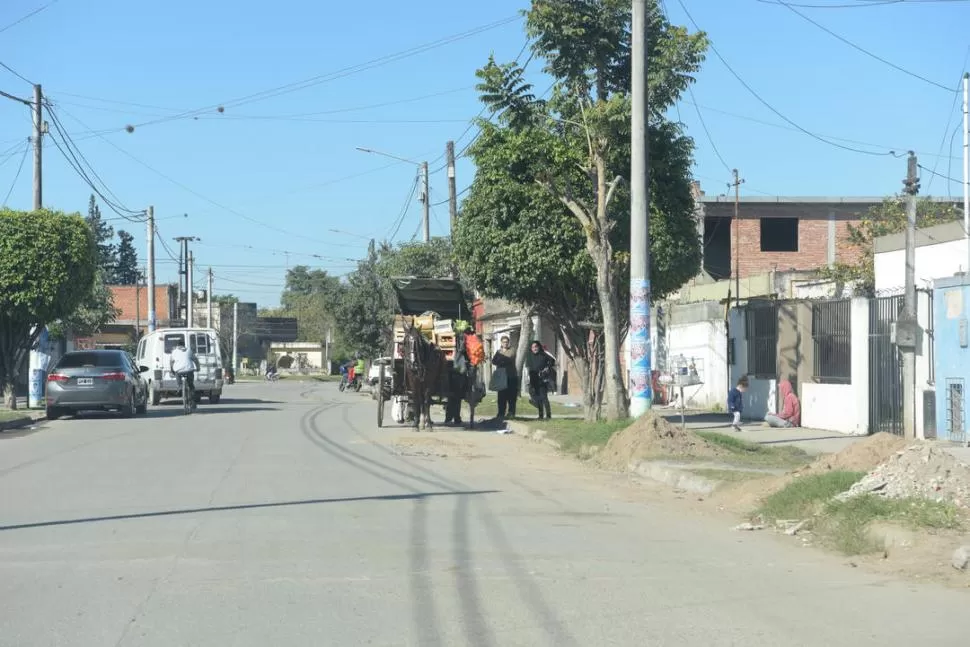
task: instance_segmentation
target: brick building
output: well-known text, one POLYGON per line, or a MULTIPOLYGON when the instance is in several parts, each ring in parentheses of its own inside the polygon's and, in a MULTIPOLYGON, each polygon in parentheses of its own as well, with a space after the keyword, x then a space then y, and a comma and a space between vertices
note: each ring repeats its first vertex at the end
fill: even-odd
POLYGON ((882 197, 742 197, 739 202, 739 220, 734 222, 735 200, 729 196, 707 196, 702 193, 698 197, 699 218, 698 225, 703 231, 704 253, 703 269, 714 281, 733 277, 736 264, 741 278, 795 270, 815 270, 839 262, 854 262, 860 251, 848 243, 848 225, 857 223, 869 208, 882 202, 882 197))
MULTIPOLYGON (((92 348, 110 346, 124 346, 132 344, 148 329, 148 290, 146 286, 109 286, 113 299, 114 306, 119 312, 114 321, 102 327, 102 331, 90 338, 74 338, 73 348, 92 348)), ((155 285, 155 296, 156 323, 159 328, 171 325, 176 311, 177 287, 173 285, 155 285)))

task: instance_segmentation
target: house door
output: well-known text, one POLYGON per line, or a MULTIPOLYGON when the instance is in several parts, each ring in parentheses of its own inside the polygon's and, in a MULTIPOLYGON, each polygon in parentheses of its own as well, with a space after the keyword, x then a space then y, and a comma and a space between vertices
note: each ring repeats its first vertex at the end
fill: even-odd
POLYGON ((898 296, 874 298, 869 301, 869 434, 885 432, 903 436, 902 417, 902 374, 901 355, 898 348, 891 340, 891 326, 897 319, 903 307, 903 296, 898 296))

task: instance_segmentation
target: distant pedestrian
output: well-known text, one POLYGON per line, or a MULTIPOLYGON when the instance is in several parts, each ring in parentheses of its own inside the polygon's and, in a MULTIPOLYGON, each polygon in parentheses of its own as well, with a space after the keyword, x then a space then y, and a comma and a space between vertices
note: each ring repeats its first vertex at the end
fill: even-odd
POLYGON ((748 389, 748 377, 745 375, 739 378, 735 387, 730 390, 728 396, 728 411, 732 416, 732 426, 735 431, 741 431, 740 423, 743 410, 743 393, 748 389))
POLYGON ((497 391, 498 403, 498 418, 515 418, 518 393, 518 383, 516 367, 516 350, 511 347, 509 336, 502 336, 500 342, 501 346, 492 359, 492 363, 496 367, 492 375, 491 384, 492 389, 497 391))
POLYGON ((530 400, 539 412, 538 419, 551 419, 551 407, 548 395, 550 390, 554 387, 554 378, 553 371, 555 367, 555 361, 551 355, 544 350, 541 343, 537 340, 532 342, 530 350, 526 358, 526 364, 528 368, 530 400))

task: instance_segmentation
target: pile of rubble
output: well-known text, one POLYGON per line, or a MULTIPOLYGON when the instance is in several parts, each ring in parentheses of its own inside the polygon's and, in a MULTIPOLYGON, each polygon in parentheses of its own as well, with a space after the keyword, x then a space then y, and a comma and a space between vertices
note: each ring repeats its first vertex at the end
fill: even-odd
POLYGON ((946 501, 964 508, 970 508, 970 467, 943 449, 927 443, 917 443, 897 452, 887 461, 876 467, 850 489, 836 498, 843 500, 866 494, 872 494, 893 498, 920 498, 937 501, 946 501))

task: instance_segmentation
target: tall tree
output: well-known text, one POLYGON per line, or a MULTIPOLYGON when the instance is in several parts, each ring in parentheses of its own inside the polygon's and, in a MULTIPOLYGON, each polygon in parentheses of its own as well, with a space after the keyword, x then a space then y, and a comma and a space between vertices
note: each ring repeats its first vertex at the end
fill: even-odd
POLYGON ((18 376, 19 366, 45 326, 73 312, 90 291, 95 278, 97 253, 91 230, 79 215, 69 216, 53 211, 18 212, 3 208, 0 212, 0 388, 4 393, 7 406, 15 409, 16 403, 12 386, 18 376))
MULTIPOLYGON (((880 204, 869 208, 856 225, 848 224, 848 240, 855 253, 855 259, 839 262, 820 271, 823 276, 843 286, 853 286, 853 291, 862 296, 875 296, 874 255, 874 240, 879 237, 904 231, 907 221, 905 197, 896 196, 886 199, 880 204)), ((917 200, 917 228, 923 228, 956 220, 962 218, 962 212, 952 203, 935 201, 928 197, 917 200)))
POLYGON ((116 249, 116 256, 117 264, 115 268, 113 279, 115 284, 122 285, 136 285, 142 276, 138 266, 138 257, 133 242, 134 238, 129 232, 122 230, 118 230, 118 236, 119 242, 116 249))
POLYGON ((93 234, 97 251, 96 263, 103 273, 105 281, 110 284, 115 280, 115 272, 118 262, 116 245, 113 243, 114 233, 113 227, 104 221, 94 195, 92 194, 89 199, 88 214, 86 220, 93 234))
MULTIPOLYGON (((544 71, 555 79, 549 100, 536 98, 521 66, 491 61, 477 73, 482 101, 500 117, 497 125, 481 122, 483 134, 471 149, 478 171, 460 222, 456 253, 483 291, 544 308, 562 323, 561 337, 586 388, 598 390, 597 368, 603 361, 608 419, 626 416, 627 395, 620 369, 620 343, 626 327, 629 266, 629 231, 628 184, 630 157, 630 3, 626 0, 535 0, 525 15, 534 54, 545 61, 544 71), (528 264, 500 252, 477 268, 470 260, 478 246, 511 243, 513 229, 530 252, 528 264), (510 287, 499 263, 517 265, 526 285, 545 284, 561 290, 554 299, 533 289, 510 287), (548 274, 528 270, 537 262, 548 274), (594 299, 588 299, 587 285, 595 287, 594 299)), ((651 168, 651 275, 655 299, 678 287, 699 271, 701 256, 689 187, 692 141, 663 116, 692 81, 704 57, 707 37, 671 25, 653 1, 648 10, 651 168)))

